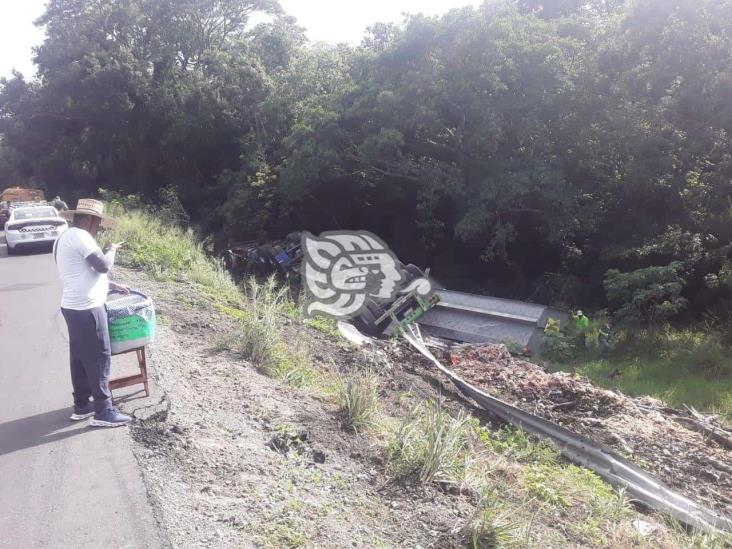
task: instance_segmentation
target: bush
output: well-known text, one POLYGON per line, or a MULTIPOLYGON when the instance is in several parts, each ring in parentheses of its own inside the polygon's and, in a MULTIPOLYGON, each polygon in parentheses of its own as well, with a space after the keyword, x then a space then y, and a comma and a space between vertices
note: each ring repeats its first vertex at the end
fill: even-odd
POLYGON ((118 216, 130 211, 141 210, 144 208, 142 200, 139 194, 129 193, 131 194, 125 194, 101 188, 97 190, 100 198, 105 204, 105 212, 113 217, 118 216))
POLYGON ((542 356, 550 361, 564 363, 569 362, 576 357, 576 349, 570 338, 563 333, 545 333, 543 339, 542 356))
POLYGON ((604 279, 604 285, 616 324, 631 326, 659 326, 687 307, 687 300, 680 295, 686 281, 680 274, 683 268, 682 262, 673 262, 668 265, 648 267, 625 273, 615 269, 608 270, 604 279))

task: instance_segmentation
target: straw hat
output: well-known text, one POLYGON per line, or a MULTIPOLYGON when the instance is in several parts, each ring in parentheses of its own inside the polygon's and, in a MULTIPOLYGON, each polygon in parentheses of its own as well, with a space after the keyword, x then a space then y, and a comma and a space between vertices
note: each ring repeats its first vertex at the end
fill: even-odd
POLYGON ((75 210, 68 210, 60 212, 59 215, 64 218, 71 220, 74 215, 88 215, 100 218, 101 220, 101 228, 113 228, 117 221, 113 218, 104 214, 104 205, 101 201, 93 199, 79 199, 75 210))

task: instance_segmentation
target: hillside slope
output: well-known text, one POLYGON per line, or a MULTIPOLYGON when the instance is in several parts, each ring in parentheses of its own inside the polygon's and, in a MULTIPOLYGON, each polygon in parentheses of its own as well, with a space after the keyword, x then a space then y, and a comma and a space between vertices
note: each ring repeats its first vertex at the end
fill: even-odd
MULTIPOLYGON (((563 462, 552 449, 517 432, 495 426, 414 359, 406 358, 398 348, 390 352, 353 349, 323 326, 308 326, 294 316, 281 315, 279 328, 290 345, 304 345, 309 362, 307 382, 287 383, 269 376, 230 349, 231 335, 241 332, 241 316, 248 308, 225 306, 203 286, 183 279, 159 281, 140 271, 118 268, 115 277, 155 297, 161 320, 158 338, 150 350, 153 381, 165 395, 164 405, 152 417, 140 409, 133 434, 151 498, 174 547, 470 547, 512 546, 523 547, 672 547, 722 546, 723 541, 685 532, 660 517, 642 515, 592 473, 563 462), (464 461, 455 471, 426 482, 399 474, 400 457, 394 450, 406 425, 426 410, 424 401, 438 401, 453 418, 466 409, 472 413, 459 458, 464 461), (344 432, 337 394, 338 374, 365 367, 377 372, 379 411, 377 425, 363 434, 344 432)), ((133 410, 134 400, 124 405, 133 410)))

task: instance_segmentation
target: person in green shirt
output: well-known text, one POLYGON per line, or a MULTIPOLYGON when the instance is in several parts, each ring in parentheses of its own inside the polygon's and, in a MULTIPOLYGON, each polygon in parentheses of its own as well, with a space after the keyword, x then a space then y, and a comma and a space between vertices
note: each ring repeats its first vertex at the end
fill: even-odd
POLYGON ((577 350, 587 348, 586 335, 589 328, 589 318, 583 314, 583 310, 578 310, 572 316, 574 337, 577 350))
POLYGON ((583 310, 577 310, 573 318, 577 332, 582 334, 588 329, 589 325, 589 318, 583 314, 583 310))

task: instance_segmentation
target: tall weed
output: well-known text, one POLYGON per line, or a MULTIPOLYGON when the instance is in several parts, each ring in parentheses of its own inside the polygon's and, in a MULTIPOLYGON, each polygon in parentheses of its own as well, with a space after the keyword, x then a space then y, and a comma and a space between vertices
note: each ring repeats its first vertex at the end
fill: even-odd
POLYGON ((467 525, 468 529, 468 545, 469 549, 502 548, 516 547, 520 546, 517 534, 519 530, 518 523, 509 510, 502 508, 494 503, 487 505, 482 502, 477 507, 474 515, 467 525))
POLYGON ((364 371, 354 371, 342 376, 339 385, 339 396, 342 418, 342 425, 344 429, 356 432, 362 432, 373 428, 376 423, 376 416, 378 409, 378 389, 377 378, 370 370, 364 371))
POLYGON ((246 308, 238 313, 239 327, 228 339, 228 345, 243 358, 252 362, 266 374, 294 386, 305 386, 311 383, 315 374, 304 346, 300 341, 286 341, 281 326, 286 313, 292 306, 287 289, 277 285, 276 280, 272 277, 263 282, 249 277, 244 285, 247 302, 246 308))
POLYGON ((438 404, 429 402, 418 405, 401 423, 394 434, 389 447, 389 473, 395 478, 406 480, 412 478, 422 483, 434 481, 458 482, 463 479, 468 463, 468 449, 470 430, 469 419, 461 410, 457 417, 452 416, 438 404))

